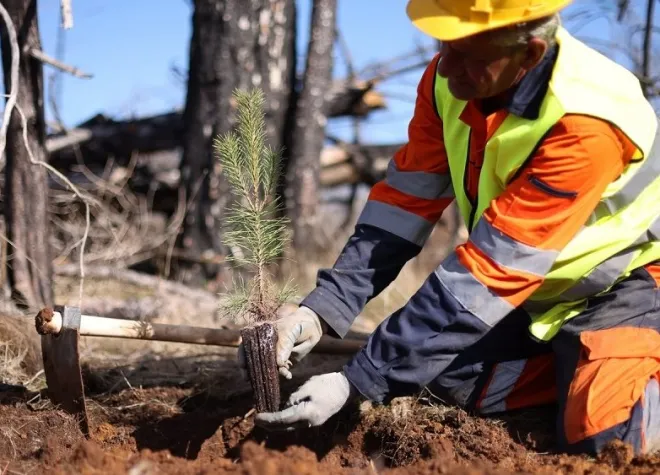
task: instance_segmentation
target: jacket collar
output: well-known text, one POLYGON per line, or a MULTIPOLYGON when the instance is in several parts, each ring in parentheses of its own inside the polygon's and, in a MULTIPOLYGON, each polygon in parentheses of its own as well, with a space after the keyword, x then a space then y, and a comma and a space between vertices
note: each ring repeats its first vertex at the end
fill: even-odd
POLYGON ((559 46, 556 43, 553 48, 545 54, 540 63, 534 68, 525 74, 525 75, 515 88, 515 92, 510 98, 506 107, 508 112, 525 119, 531 120, 535 120, 539 118, 541 105, 546 95, 558 53, 559 46))

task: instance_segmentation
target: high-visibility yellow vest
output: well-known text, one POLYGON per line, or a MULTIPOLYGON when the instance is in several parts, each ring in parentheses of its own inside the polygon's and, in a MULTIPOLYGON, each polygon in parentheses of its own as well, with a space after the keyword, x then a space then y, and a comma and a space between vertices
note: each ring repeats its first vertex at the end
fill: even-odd
POLYGON ((585 308, 587 298, 605 292, 635 269, 660 259, 660 146, 658 120, 653 108, 644 97, 638 80, 633 74, 571 36, 566 30, 560 28, 557 35, 559 50, 551 80, 537 120, 529 120, 510 114, 486 144, 475 208, 470 202, 463 187, 469 143, 470 128, 459 117, 467 103, 454 98, 448 89, 446 78, 436 77, 435 95, 438 112, 443 121, 444 138, 456 200, 464 219, 472 229, 492 200, 500 195, 550 129, 566 114, 579 114, 597 117, 615 125, 637 146, 636 155, 619 178, 608 186, 595 210, 585 226, 560 253, 546 276, 543 285, 522 305, 532 316, 530 331, 537 339, 550 340, 566 320, 578 314, 585 308))

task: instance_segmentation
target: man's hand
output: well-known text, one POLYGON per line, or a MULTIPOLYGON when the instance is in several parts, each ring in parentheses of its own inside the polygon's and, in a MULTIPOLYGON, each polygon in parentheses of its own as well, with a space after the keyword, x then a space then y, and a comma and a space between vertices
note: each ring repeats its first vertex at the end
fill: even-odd
POLYGON ((293 363, 300 362, 312 349, 319 341, 323 334, 323 329, 321 321, 318 315, 309 308, 300 306, 296 311, 277 320, 276 323, 278 334, 278 339, 276 351, 276 356, 278 368, 281 375, 288 379, 293 378, 290 369, 293 363))
POLYGON ((269 430, 284 430, 288 431, 298 428, 320 426, 341 409, 357 392, 352 386, 342 372, 335 372, 312 377, 294 393, 290 397, 284 410, 272 413, 257 413, 255 420, 256 424, 269 430))
MULTIPOLYGON (((275 322, 278 334, 278 338, 276 350, 276 359, 279 373, 287 379, 292 379, 290 369, 293 363, 301 361, 319 341, 324 331, 323 324, 317 314, 309 308, 300 306, 296 311, 282 317, 275 322)), ((246 372, 246 364, 243 344, 240 344, 238 351, 239 366, 246 372)))

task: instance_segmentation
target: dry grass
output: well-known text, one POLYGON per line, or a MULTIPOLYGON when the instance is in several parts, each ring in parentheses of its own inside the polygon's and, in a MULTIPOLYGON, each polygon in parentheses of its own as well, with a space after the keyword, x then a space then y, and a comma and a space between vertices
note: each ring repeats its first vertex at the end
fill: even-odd
POLYGON ((31 319, 24 317, 5 316, 0 316, 0 381, 6 384, 19 385, 24 385, 31 389, 35 389, 43 384, 43 378, 40 378, 41 370, 41 358, 38 339, 31 319))
MULTIPOLYGON (((109 264, 121 267, 127 267, 157 257, 161 258, 159 262, 167 260, 163 265, 165 271, 169 272, 169 255, 182 225, 186 210, 186 199, 184 190, 179 188, 177 209, 168 221, 163 214, 153 212, 153 196, 138 195, 131 191, 128 184, 141 157, 135 153, 127 167, 118 166, 111 159, 99 176, 86 166, 79 152, 77 170, 81 175, 76 178, 76 185, 95 200, 91 211, 91 219, 84 259, 86 265, 98 265, 109 264)), ((78 261, 79 255, 75 252, 85 228, 85 217, 79 200, 71 197, 70 193, 56 189, 51 189, 49 204, 53 233, 53 243, 57 257, 56 262, 78 261)))

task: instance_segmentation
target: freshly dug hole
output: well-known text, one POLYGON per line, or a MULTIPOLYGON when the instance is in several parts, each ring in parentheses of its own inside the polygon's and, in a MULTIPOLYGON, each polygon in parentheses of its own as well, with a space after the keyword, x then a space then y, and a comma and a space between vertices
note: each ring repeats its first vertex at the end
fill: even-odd
POLYGON ((447 460, 454 460, 454 447, 452 441, 444 436, 448 431, 445 425, 445 416, 444 412, 431 407, 425 407, 418 403, 412 397, 396 398, 389 406, 373 408, 363 415, 362 425, 364 429, 364 450, 372 457, 380 459, 382 464, 387 467, 399 467, 411 465, 421 460, 436 458, 447 460))
POLYGON ((267 322, 241 329, 241 334, 243 341, 248 374, 254 393, 255 404, 257 412, 274 412, 279 409, 281 396, 276 359, 277 331, 274 324, 267 322))

